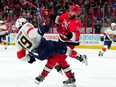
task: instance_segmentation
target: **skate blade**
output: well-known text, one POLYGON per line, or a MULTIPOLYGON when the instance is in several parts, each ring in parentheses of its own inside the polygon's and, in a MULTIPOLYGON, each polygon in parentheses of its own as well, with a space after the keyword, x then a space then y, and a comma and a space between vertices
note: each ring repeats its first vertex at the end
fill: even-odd
POLYGON ((63 74, 62 70, 61 69, 59 72, 62 76, 63 74))
POLYGON ((63 87, 76 87, 76 83, 74 82, 75 83, 67 84, 63 84, 63 87))
POLYGON ((40 84, 40 82, 36 80, 33 82, 38 85, 40 84))
POLYGON ((7 50, 7 47, 5 47, 5 50, 7 50))
POLYGON ((85 62, 86 66, 88 66, 88 61, 87 57, 85 62))
POLYGON ((88 59, 86 55, 84 55, 85 57, 85 59, 83 63, 87 66, 88 64, 88 59))

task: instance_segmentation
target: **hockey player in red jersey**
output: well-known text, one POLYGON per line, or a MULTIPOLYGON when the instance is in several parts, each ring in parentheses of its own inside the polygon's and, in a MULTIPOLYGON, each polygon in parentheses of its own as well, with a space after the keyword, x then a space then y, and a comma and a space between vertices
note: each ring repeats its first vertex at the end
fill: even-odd
MULTIPOLYGON (((59 16, 58 16, 51 14, 50 17, 51 20, 56 21, 54 22, 58 24, 61 26, 58 26, 57 30, 59 34, 60 38, 60 41, 65 42, 71 49, 75 49, 73 48, 77 45, 79 45, 80 34, 80 30, 82 26, 82 23, 78 16, 79 16, 82 10, 80 6, 76 4, 71 6, 70 7, 70 11, 62 14, 59 16)), ((76 52, 79 57, 84 57, 84 56, 76 52)), ((87 64, 87 61, 86 61, 83 63, 87 64)), ((64 56, 63 54, 62 56, 64 56)), ((82 62, 84 61, 80 61, 82 62)))
MULTIPOLYGON (((60 36, 60 40, 64 42, 72 49, 74 49, 74 47, 79 45, 80 34, 80 30, 82 26, 82 23, 78 16, 80 15, 81 11, 82 11, 80 6, 76 4, 74 6, 73 4, 70 8, 70 12, 67 12, 63 14, 60 15, 62 16, 57 16, 55 20, 56 23, 62 25, 58 27, 57 30, 60 36)), ((83 55, 82 55, 78 53, 77 53, 79 57, 83 57, 83 55)), ((87 61, 79 61, 85 63, 87 66, 87 61)), ((63 56, 61 57, 67 57, 63 55, 59 55, 59 57, 63 56)))
MULTIPOLYGON (((71 49, 75 49, 73 48, 77 45, 79 45, 80 31, 80 29, 82 26, 81 20, 77 17, 81 12, 81 10, 80 6, 76 5, 72 5, 70 8, 70 12, 67 12, 63 14, 60 15, 62 16, 57 16, 57 17, 54 15, 52 13, 50 18, 58 24, 62 25, 58 27, 57 30, 60 36, 60 41, 65 42, 71 49)), ((61 71, 61 67, 67 77, 69 79, 65 81, 62 82, 65 84, 72 84, 76 82, 76 80, 74 76, 74 73, 71 72, 70 66, 67 62, 66 60, 67 56, 62 54, 58 54, 53 56, 51 56, 53 57, 49 59, 53 59, 55 58, 60 59, 57 63, 59 64, 54 67, 56 68, 58 72, 61 71)), ((43 75, 44 79, 48 74, 50 72, 51 68, 50 69, 51 65, 50 67, 51 64, 49 60, 48 61, 45 66, 45 67, 42 72, 39 78, 38 79, 41 83, 41 78, 43 75), (48 69, 49 71, 47 71, 48 69)), ((87 60, 86 55, 82 55, 78 53, 75 51, 72 52, 77 55, 78 55, 78 60, 81 62, 85 63, 87 66, 87 60), (84 61, 83 59, 84 57, 84 61)))
MULTIPOLYGON (((45 25, 40 27, 40 29, 35 29, 34 26, 25 19, 24 18, 20 18, 16 20, 15 26, 18 30, 19 29, 18 33, 16 37, 16 41, 17 55, 18 59, 20 59, 22 61, 28 61, 29 63, 33 63, 35 60, 36 62, 35 58, 41 60, 41 61, 44 60, 48 60, 48 61, 45 68, 44 67, 44 72, 42 72, 43 74, 39 76, 38 75, 35 79, 35 82, 38 84, 44 80, 44 79, 47 75, 52 69, 56 64, 58 62, 60 64, 65 66, 66 63, 65 63, 64 59, 57 57, 52 57, 52 56, 60 54, 64 54, 74 58, 78 60, 84 60, 84 58, 79 58, 78 55, 75 54, 75 51, 66 46, 66 44, 60 41, 56 42, 57 41, 46 40, 43 36, 45 32, 43 31, 46 29, 47 29, 49 28, 45 25), (25 52, 28 51, 28 54, 25 52), (36 53, 37 55, 33 54, 36 53)), ((69 75, 68 73, 67 76, 69 75)), ((67 72, 67 69, 66 70, 67 72)))

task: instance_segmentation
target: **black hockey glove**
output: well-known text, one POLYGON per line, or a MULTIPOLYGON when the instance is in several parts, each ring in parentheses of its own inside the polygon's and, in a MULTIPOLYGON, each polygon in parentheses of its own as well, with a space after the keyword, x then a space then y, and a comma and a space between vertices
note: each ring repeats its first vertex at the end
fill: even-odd
POLYGON ((5 35, 8 35, 8 32, 6 32, 5 35))
POLYGON ((55 20, 57 16, 54 14, 50 14, 49 18, 53 21, 55 22, 55 20))
POLYGON ((116 42, 116 38, 113 38, 113 41, 116 42))
POLYGON ((28 63, 32 64, 32 63, 36 61, 34 57, 32 55, 28 54, 27 54, 30 58, 28 61, 28 63))
POLYGON ((55 69, 58 71, 56 72, 60 72, 62 69, 60 65, 59 64, 55 66, 55 69))
POLYGON ((42 36, 47 32, 49 31, 49 26, 48 25, 44 25, 42 26, 38 29, 38 33, 42 36))
POLYGON ((104 41, 104 36, 101 36, 100 39, 100 41, 104 41))
POLYGON ((72 32, 69 32, 69 33, 65 35, 68 39, 71 39, 73 35, 72 32))

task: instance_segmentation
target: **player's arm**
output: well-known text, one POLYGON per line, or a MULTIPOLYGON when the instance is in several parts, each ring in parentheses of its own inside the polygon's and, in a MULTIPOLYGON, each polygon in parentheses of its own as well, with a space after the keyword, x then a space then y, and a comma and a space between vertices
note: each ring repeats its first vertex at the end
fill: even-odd
POLYGON ((33 25, 32 24, 28 24, 25 29, 26 34, 30 37, 28 38, 33 38, 40 37, 42 36, 38 33, 38 29, 35 29, 33 25))
POLYGON ((40 27, 37 32, 42 36, 47 32, 49 31, 49 26, 48 25, 44 25, 40 27))
POLYGON ((20 43, 16 43, 17 53, 18 60, 19 58, 21 61, 25 61, 28 60, 29 56, 27 55, 26 54, 26 50, 22 47, 18 44, 20 43))
POLYGON ((62 24, 62 23, 67 16, 67 13, 63 13, 65 14, 61 14, 60 16, 54 14, 50 14, 50 19, 56 23, 57 24, 62 24))
POLYGON ((28 53, 29 54, 26 54, 26 50, 23 48, 17 43, 16 45, 17 51, 17 56, 19 60, 23 61, 27 61, 28 63, 32 63, 36 61, 34 57, 28 53))
POLYGON ((78 22, 74 22, 71 26, 70 24, 70 31, 72 32, 68 32, 65 36, 71 40, 71 41, 75 41, 79 40, 80 34, 80 30, 82 26, 82 24, 80 20, 78 22))
POLYGON ((58 32, 60 33, 60 37, 63 41, 64 40, 76 41, 80 39, 76 37, 80 37, 80 33, 75 31, 71 31, 71 32, 67 30, 64 29, 64 31, 62 26, 62 31, 58 32))
POLYGON ((7 31, 7 29, 6 25, 2 25, 1 27, 0 25, 0 32, 3 31, 7 31))
POLYGON ((57 24, 61 24, 65 21, 64 20, 68 18, 68 12, 67 12, 63 14, 61 14, 61 15, 56 17, 55 22, 57 24))
POLYGON ((4 28, 0 29, 0 31, 7 31, 7 29, 2 29, 4 28))
POLYGON ((101 33, 100 37, 100 41, 104 41, 105 40, 106 32, 107 31, 105 31, 101 33))
POLYGON ((42 26, 38 29, 36 29, 32 27, 29 29, 27 31, 28 36, 31 38, 39 37, 39 38, 45 34, 47 31, 48 33, 49 27, 48 25, 44 25, 42 26))
POLYGON ((106 36, 107 38, 107 39, 111 40, 109 34, 109 28, 107 29, 101 33, 100 38, 101 41, 104 41, 106 36))

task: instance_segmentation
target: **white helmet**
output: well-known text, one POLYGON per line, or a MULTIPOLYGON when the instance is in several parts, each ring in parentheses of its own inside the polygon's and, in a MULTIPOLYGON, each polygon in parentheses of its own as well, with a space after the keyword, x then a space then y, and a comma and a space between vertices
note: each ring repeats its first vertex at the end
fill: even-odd
POLYGON ((18 29, 20 29, 23 25, 24 24, 28 21, 24 18, 18 18, 16 22, 15 23, 15 27, 18 29))
POLYGON ((4 23, 3 20, 0 20, 0 24, 4 23))
POLYGON ((111 27, 114 26, 116 26, 116 23, 111 23, 111 27))
POLYGON ((111 28, 112 30, 116 30, 116 23, 111 23, 111 28))

